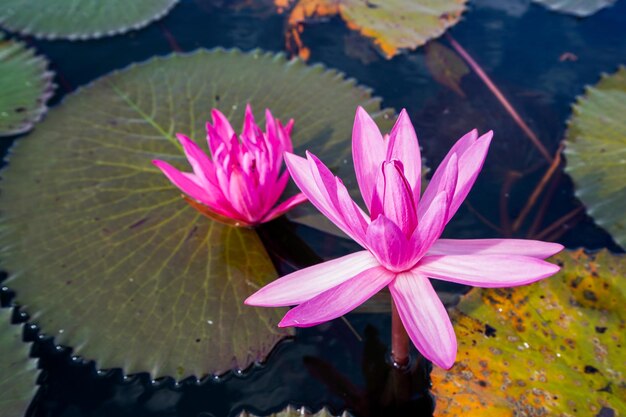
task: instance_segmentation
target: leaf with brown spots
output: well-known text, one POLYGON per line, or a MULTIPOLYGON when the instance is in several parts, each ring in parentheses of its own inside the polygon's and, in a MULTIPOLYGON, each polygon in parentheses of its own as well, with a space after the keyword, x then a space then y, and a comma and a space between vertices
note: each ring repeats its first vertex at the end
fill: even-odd
POLYGON ((522 416, 598 416, 613 411, 615 416, 626 416, 626 367, 625 363, 626 283, 624 258, 604 252, 592 256, 579 252, 565 252, 552 259, 563 265, 562 271, 556 276, 532 285, 507 289, 475 289, 465 296, 452 314, 459 343, 457 362, 450 372, 437 368, 431 373, 437 404, 435 416, 491 417, 522 416))
POLYGON ((293 6, 289 12, 287 42, 289 47, 298 51, 299 56, 307 60, 310 53, 302 42, 300 34, 307 19, 339 15, 350 29, 358 31, 364 36, 372 39, 382 55, 389 59, 403 50, 413 50, 430 40, 443 34, 445 30, 458 22, 464 9, 467 0, 305 0, 274 0, 279 12, 286 10, 289 6, 293 6))

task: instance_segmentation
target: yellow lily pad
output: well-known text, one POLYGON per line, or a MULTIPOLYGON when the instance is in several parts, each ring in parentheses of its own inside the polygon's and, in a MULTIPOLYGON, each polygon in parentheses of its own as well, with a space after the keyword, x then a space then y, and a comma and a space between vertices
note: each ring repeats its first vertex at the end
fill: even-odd
POLYGON ((449 372, 436 368, 431 375, 436 399, 436 416, 490 417, 525 416, 626 416, 626 333, 626 283, 624 258, 604 252, 589 256, 580 251, 563 253, 552 259, 564 266, 558 275, 532 285, 507 289, 475 289, 465 296, 452 314, 459 343, 457 362, 449 372))

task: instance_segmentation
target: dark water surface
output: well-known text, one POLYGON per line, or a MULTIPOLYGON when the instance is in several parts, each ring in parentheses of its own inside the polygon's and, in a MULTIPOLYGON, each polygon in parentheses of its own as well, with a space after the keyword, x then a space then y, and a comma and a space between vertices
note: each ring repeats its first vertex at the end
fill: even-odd
MULTIPOLYGON (((54 348, 50 341, 36 342, 34 351, 43 369, 40 391, 28 414, 32 416, 233 416, 244 408, 261 413, 278 410, 289 403, 315 410, 326 404, 336 411, 348 408, 358 416, 430 415, 433 404, 427 392, 427 365, 417 362, 411 399, 405 397, 399 405, 382 394, 389 370, 385 360, 391 321, 385 314, 350 314, 346 321, 338 320, 314 328, 298 330, 297 337, 278 346, 265 364, 244 372, 175 385, 169 380, 153 382, 144 375, 126 378, 116 371, 97 374, 93 365, 70 359, 69 351, 54 348)), ((382 59, 338 18, 308 24, 302 38, 311 50, 311 62, 321 62, 353 77, 383 98, 384 107, 408 108, 430 167, 435 167, 456 139, 472 128, 495 131, 495 139, 483 172, 469 198, 471 209, 465 205, 446 229, 445 236, 461 238, 502 236, 502 231, 488 226, 481 216, 498 227, 519 212, 547 167, 540 155, 475 74, 468 74, 461 83, 466 99, 436 82, 427 70, 423 49, 388 60, 382 59), (510 172, 526 173, 505 192, 502 186, 510 172)), ((619 63, 626 63, 626 0, 585 20, 557 14, 523 0, 479 0, 471 3, 462 21, 449 32, 476 59, 553 154, 563 138, 571 104, 587 84, 596 84, 601 72, 615 72, 619 63)), ((173 47, 186 51, 217 46, 284 51, 284 17, 273 14, 270 8, 236 9, 228 1, 183 0, 165 19, 128 35, 83 42, 29 41, 51 60, 58 88, 52 103, 57 104, 63 96, 107 73, 150 58, 171 53, 173 47)), ((285 247, 309 246, 322 260, 352 252, 357 246, 282 220, 264 226, 261 232, 282 274, 316 260, 295 249, 284 253, 285 247)), ((610 237, 581 212, 543 238, 553 238, 571 248, 619 250, 610 237)), ((580 206, 568 177, 561 175, 544 215, 540 215, 535 229, 539 232, 580 206)), ((515 236, 525 237, 537 215, 536 210, 515 236)), ((443 286, 442 290, 459 292, 463 289, 443 286)), ((1 141, 5 155, 11 141, 1 141)), ((396 375, 406 387, 408 376, 396 375)), ((3 294, 3 306, 9 302, 10 294, 3 294)))

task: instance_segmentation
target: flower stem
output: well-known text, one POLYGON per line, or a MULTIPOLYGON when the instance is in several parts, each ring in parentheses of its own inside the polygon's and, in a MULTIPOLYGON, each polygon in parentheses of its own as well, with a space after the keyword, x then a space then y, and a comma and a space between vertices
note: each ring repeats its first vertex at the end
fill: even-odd
POLYGON ((391 303, 392 309, 392 333, 391 340, 392 338, 391 357, 395 367, 402 368, 409 364, 409 337, 401 320, 394 302, 393 299, 391 303))

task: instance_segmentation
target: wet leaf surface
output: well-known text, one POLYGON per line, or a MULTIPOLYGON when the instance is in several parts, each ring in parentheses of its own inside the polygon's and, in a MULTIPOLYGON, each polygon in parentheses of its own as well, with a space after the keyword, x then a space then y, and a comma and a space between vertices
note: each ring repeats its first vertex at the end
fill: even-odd
POLYGON ((533 0, 533 2, 540 4, 554 11, 572 15, 579 17, 587 17, 592 15, 602 9, 610 6, 614 4, 616 0, 533 0))
MULTIPOLYGON (((336 417, 349 417, 352 415, 346 412, 336 416, 326 409, 327 408, 323 408, 316 413, 310 412, 305 409, 300 409, 290 406, 282 411, 268 415, 262 417, 336 417)), ((249 413, 245 411, 238 415, 238 417, 260 417, 255 414, 249 413)))
POLYGON ((95 1, 91 0, 60 0, 50 1, 28 0, 3 0, 0 6, 0 26, 8 30, 47 39, 71 39, 69 40, 96 38, 118 34, 143 27, 167 14, 179 0, 134 0, 130 2, 122 0, 95 1))
POLYGON ((436 416, 589 416, 624 415, 626 411, 626 371, 625 358, 626 296, 625 263, 623 257, 601 252, 595 255, 587 255, 581 251, 562 253, 552 259, 564 266, 558 275, 532 285, 508 289, 475 289, 465 296, 452 315, 459 344, 457 362, 449 372, 435 367, 432 374, 433 388, 436 399, 436 416))
POLYGON ((0 32, 0 137, 22 133, 31 129, 35 123, 39 121, 43 115, 47 111, 46 102, 53 92, 54 88, 52 81, 53 74, 47 70, 48 64, 47 60, 40 56, 36 56, 33 49, 26 48, 25 44, 21 42, 7 39, 0 32))
MULTIPOLYGON (((354 110, 360 103, 382 120, 386 113, 378 111, 379 100, 338 73, 273 54, 218 50, 156 59, 104 77, 67 98, 35 133, 18 143, 2 176, 0 244, 3 248, 2 265, 11 275, 6 284, 17 292, 16 303, 23 305, 44 333, 55 337, 57 343, 73 347, 77 355, 96 360, 99 368, 121 368, 128 373, 147 371, 154 377, 167 375, 179 378, 225 372, 232 368, 245 368, 254 361, 263 359, 279 339, 292 332, 275 326, 286 310, 243 306, 243 299, 278 275, 256 231, 223 225, 206 218, 185 203, 177 189, 150 163, 157 156, 185 169, 187 163, 172 134, 182 131, 204 143, 204 123, 212 106, 222 109, 237 127, 242 123, 244 105, 249 101, 257 112, 268 106, 281 119, 297 118, 293 139, 298 154, 309 148, 346 178, 356 188, 348 146, 354 110)), ((321 216, 311 205, 300 209, 313 221, 321 216)))
POLYGON ((621 67, 615 74, 603 76, 596 86, 587 88, 585 95, 579 98, 573 109, 566 136, 566 170, 574 180, 577 197, 581 199, 587 208, 588 214, 593 217, 597 224, 606 229, 621 246, 626 248, 626 173, 626 159, 623 154, 626 147, 626 121, 624 117, 626 110, 626 67, 621 67))
POLYGON ((289 9, 288 25, 291 31, 288 35, 300 51, 300 56, 308 58, 308 49, 302 45, 299 34, 302 30, 302 24, 311 19, 339 15, 350 28, 373 40, 384 57, 390 58, 404 50, 412 50, 441 35, 445 30, 458 22, 464 9, 466 0, 371 0, 367 1, 357 0, 274 0, 280 12, 289 9))
POLYGON ((11 309, 0 309, 0 417, 20 417, 24 415, 36 391, 36 383, 38 372, 35 360, 29 358, 30 344, 22 343, 22 325, 14 325, 10 324, 11 316, 11 309))

